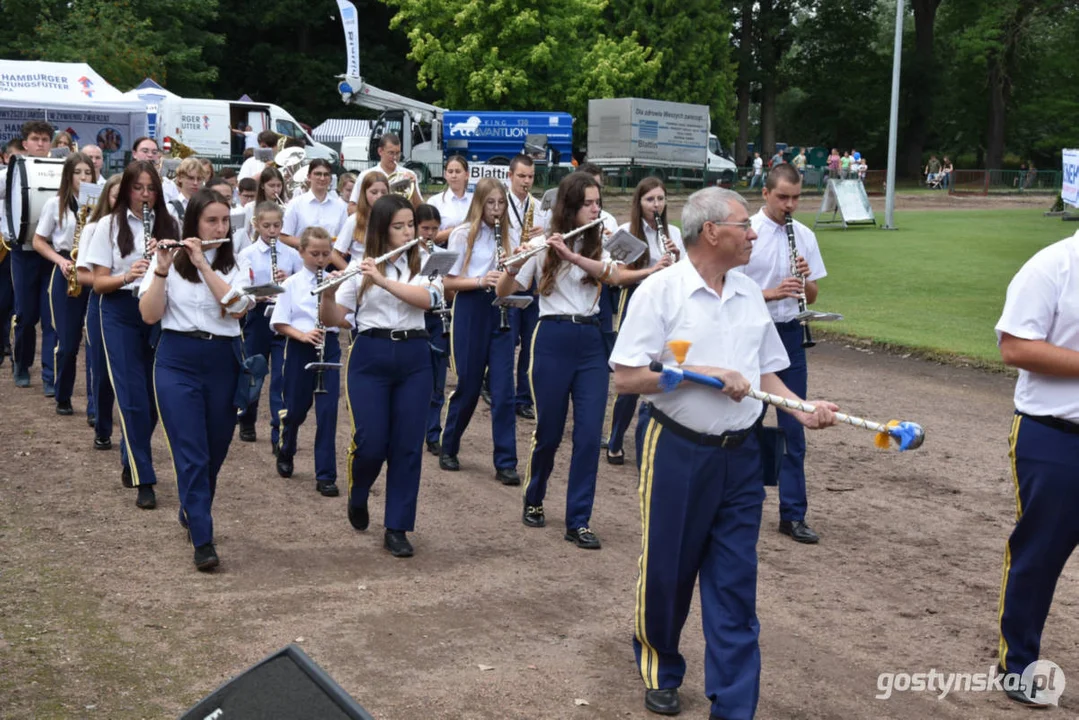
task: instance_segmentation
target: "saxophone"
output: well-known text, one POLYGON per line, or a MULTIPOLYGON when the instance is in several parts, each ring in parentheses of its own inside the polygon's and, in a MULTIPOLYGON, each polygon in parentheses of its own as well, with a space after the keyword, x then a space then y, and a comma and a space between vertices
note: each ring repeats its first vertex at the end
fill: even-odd
POLYGON ((94 209, 94 203, 88 203, 79 208, 74 235, 71 253, 71 260, 73 264, 71 274, 68 278, 67 296, 72 297, 80 297, 83 287, 79 284, 75 264, 77 260, 81 235, 90 215, 94 209))
POLYGON ((534 208, 535 202, 530 195, 526 195, 526 199, 527 207, 522 226, 520 241, 522 244, 528 241, 530 232, 533 226, 534 216, 534 208))

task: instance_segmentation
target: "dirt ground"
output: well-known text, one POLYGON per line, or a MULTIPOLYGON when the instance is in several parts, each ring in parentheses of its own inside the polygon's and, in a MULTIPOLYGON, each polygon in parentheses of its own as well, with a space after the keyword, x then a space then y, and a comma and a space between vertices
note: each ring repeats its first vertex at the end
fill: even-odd
MULTIPOLYGON (((414 559, 397 561, 381 549, 382 483, 376 484, 370 532, 358 533, 347 523, 345 498, 326 499, 315 493, 310 445, 314 427, 303 428, 294 478, 276 476, 265 426, 256 445, 234 441, 222 475, 214 514, 222 568, 210 575, 197 573, 176 515, 178 500, 161 431, 154 436, 154 456, 161 473, 157 511, 136 510, 133 491, 121 488, 118 451, 98 452, 82 417, 58 418, 35 377, 31 390, 15 389, 4 365, 0 386, 0 718, 172 718, 228 679, 289 642, 296 642, 377 719, 647 718, 630 642, 640 529, 635 470, 601 463, 593 526, 605 544, 600 552, 580 551, 562 539, 569 435, 557 460, 545 509, 554 522, 540 531, 520 524, 520 489, 502 487, 492 476, 489 413, 482 403, 465 437, 459 474, 440 471, 435 457, 425 454, 414 559)), ((1002 548, 1015 516, 1007 453, 1013 379, 824 341, 810 352, 811 396, 831 398, 856 414, 918 421, 928 430, 924 448, 903 454, 875 450, 871 434, 845 426, 811 434, 807 467, 811 525, 823 536, 820 546, 801 546, 775 532, 779 509, 770 488, 760 538, 759 606, 763 668, 759 719, 941 718, 1007 718, 1022 712, 998 693, 954 692, 941 701, 931 694, 896 693, 889 701, 874 699, 881 672, 985 672, 995 661, 1002 548)), ((1041 655, 1079 678, 1079 569, 1073 560, 1059 583, 1041 655)), ((688 669, 683 690, 684 718, 707 718, 699 608, 695 604, 682 637, 688 669)), ((342 402, 337 456, 342 485, 348 426, 342 402)), ((517 431, 521 471, 533 423, 520 420, 517 431)), ((1074 689, 1050 717, 1079 716, 1074 689)), ((84 400, 80 374, 75 407, 84 400)))

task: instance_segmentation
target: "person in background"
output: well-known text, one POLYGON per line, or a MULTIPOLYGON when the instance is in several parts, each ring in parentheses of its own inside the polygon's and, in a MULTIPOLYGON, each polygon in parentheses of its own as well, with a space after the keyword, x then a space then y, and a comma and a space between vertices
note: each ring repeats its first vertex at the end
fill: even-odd
POLYGON ((829 172, 829 177, 833 179, 838 178, 841 164, 841 158, 836 148, 833 148, 829 156, 828 155, 827 165, 829 172))
POLYGON ((350 262, 363 257, 365 241, 370 211, 379 198, 388 194, 388 182, 386 176, 379 172, 365 173, 360 183, 359 202, 351 206, 354 210, 345 221, 339 231, 334 243, 331 262, 338 269, 345 270, 350 262))
POLYGON ((234 208, 238 206, 238 177, 236 169, 231 167, 223 167, 216 176, 226 181, 230 187, 230 193, 226 196, 229 197, 234 208))
MULTIPOLYGON (((441 413, 445 400, 445 384, 449 363, 449 336, 448 325, 442 321, 444 316, 434 312, 434 308, 425 313, 425 326, 430 336, 430 343, 433 380, 432 393, 426 432, 426 449, 436 456, 440 454, 442 429, 441 420, 441 413)), ((429 253, 437 252, 436 238, 443 223, 438 208, 432 204, 421 204, 415 211, 417 237, 422 239, 429 253)))
POLYGON ((204 170, 198 159, 189 156, 181 162, 176 171, 175 178, 175 183, 179 193, 178 197, 168 202, 169 211, 177 221, 178 225, 182 225, 186 208, 190 200, 209 177, 203 175, 204 170))
POLYGON ((807 161, 804 148, 800 148, 798 154, 793 159, 791 164, 795 167, 804 178, 807 161))
POLYGON ((94 144, 89 144, 80 148, 80 152, 90 158, 94 167, 95 175, 97 178, 97 184, 104 185, 107 180, 103 173, 104 169, 104 158, 101 148, 94 144))
POLYGON ((336 188, 336 196, 346 201, 351 196, 353 188, 356 182, 356 175, 350 172, 345 172, 339 176, 336 188))
POLYGON ((132 161, 139 160, 144 160, 152 163, 159 175, 165 202, 168 203, 179 198, 179 190, 173 180, 161 174, 163 158, 156 139, 144 136, 135 140, 132 147, 132 161))
POLYGON ((941 171, 942 178, 941 185, 946 189, 950 189, 952 184, 954 168, 952 162, 948 156, 944 156, 943 159, 941 171))
POLYGON ((310 189, 289 202, 284 213, 284 223, 281 240, 295 248, 299 246, 299 237, 306 228, 314 226, 322 227, 332 238, 336 237, 348 217, 347 204, 329 191, 332 180, 332 167, 326 159, 315 159, 307 166, 310 189))
POLYGON ((355 206, 359 199, 359 189, 365 176, 372 172, 381 172, 389 178, 395 173, 399 173, 403 176, 411 178, 413 185, 413 191, 411 201, 414 208, 424 202, 419 189, 418 179, 413 171, 406 168, 398 162, 401 155, 402 146, 399 136, 392 132, 383 134, 380 139, 378 148, 379 164, 362 172, 357 179, 357 184, 348 200, 348 212, 354 212, 355 206))
POLYGON ((941 164, 935 154, 932 153, 923 171, 926 177, 926 184, 931 185, 936 181, 941 169, 941 164))
POLYGON ((769 169, 773 168, 778 165, 784 162, 783 153, 777 149, 774 154, 769 161, 769 169))
POLYGON ((74 152, 74 142, 72 136, 66 132, 62 131, 56 133, 52 140, 51 147, 53 149, 65 149, 70 152, 74 152))
POLYGON ((244 178, 237 183, 237 203, 236 207, 242 208, 255 200, 258 187, 258 181, 253 178, 244 178))
POLYGON ((462 155, 453 155, 445 162, 444 173, 448 188, 428 199, 430 204, 438 209, 441 219, 441 227, 435 239, 437 245, 445 247, 452 230, 464 222, 471 204, 473 194, 468 189, 468 162, 462 155))
MULTIPOLYGON (((241 179, 249 177, 258 178, 263 169, 267 167, 267 163, 258 159, 254 153, 243 162, 243 163, 237 176, 241 179)), ((277 134, 268 130, 264 130, 258 134, 257 138, 259 148, 267 148, 272 150, 275 146, 278 138, 277 134)))
POLYGON ((763 161, 759 152, 754 152, 754 155, 752 163, 752 175, 749 186, 749 190, 763 186, 763 161))
MULTIPOLYGON (((11 255, 6 244, 0 247, 0 365, 4 363, 4 358, 11 355, 12 350, 10 329, 14 312, 14 291, 12 283, 11 266, 11 255)), ((0 224, 4 224, 3 211, 3 201, 6 191, 7 165, 17 156, 23 154, 24 149, 20 138, 14 138, 3 147, 2 160, 4 166, 0 171, 0 224)), ((6 228, 2 230, 5 237, 7 233, 6 228)))

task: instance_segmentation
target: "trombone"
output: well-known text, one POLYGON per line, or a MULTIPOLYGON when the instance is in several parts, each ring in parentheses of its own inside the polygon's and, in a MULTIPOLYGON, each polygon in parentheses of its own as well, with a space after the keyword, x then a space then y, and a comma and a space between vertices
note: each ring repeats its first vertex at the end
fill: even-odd
MULTIPOLYGON (((529 259, 549 249, 549 243, 545 239, 527 243, 527 249, 512 256, 504 261, 503 265, 507 267, 522 264, 529 259)), ((596 219, 573 230, 562 234, 562 240, 568 240, 582 233, 591 228, 603 224, 603 218, 596 219)))
MULTIPOLYGON (((311 295, 317 295, 327 290, 335 288, 342 284, 353 277, 362 273, 360 264, 356 264, 334 277, 317 284, 311 291, 311 295)), ((423 238, 416 238, 395 249, 373 259, 375 264, 379 265, 423 242, 423 238)))

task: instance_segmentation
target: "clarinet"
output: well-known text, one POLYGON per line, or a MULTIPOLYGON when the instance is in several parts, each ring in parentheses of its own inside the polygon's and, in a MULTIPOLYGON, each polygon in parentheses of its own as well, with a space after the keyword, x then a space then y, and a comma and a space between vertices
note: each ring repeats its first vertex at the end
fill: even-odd
MULTIPOLYGON (((271 276, 270 283, 276 285, 277 283, 277 273, 278 269, 276 245, 277 243, 277 237, 275 236, 270 238, 269 245, 271 264, 271 276)), ((318 272, 321 273, 321 268, 318 272)))
MULTIPOLYGON (((790 271, 792 276, 798 278, 802 283, 803 290, 798 300, 800 314, 807 312, 807 306, 804 289, 805 285, 805 278, 797 271, 797 261, 798 253, 792 216, 788 212, 785 216, 785 229, 788 241, 790 262, 790 271)), ((802 318, 801 323, 803 333, 802 348, 808 348, 815 346, 808 320, 802 318)))
MULTIPOLYGON (((323 365, 324 363, 325 341, 325 334, 316 349, 318 354, 317 362, 319 366, 316 370, 316 386, 314 390, 314 395, 325 394, 328 392, 325 386, 323 365)), ((318 293, 316 303, 316 328, 325 331, 325 327, 321 319, 321 315, 322 293, 318 293)), ((316 285, 322 282, 323 274, 323 270, 320 266, 316 271, 316 285)), ((271 252, 273 252, 274 245, 271 241, 271 252)))
POLYGON ((654 219, 656 226, 659 243, 662 249, 664 250, 663 255, 669 258, 672 263, 674 262, 674 254, 667 249, 667 245, 668 237, 664 227, 663 221, 659 211, 654 211, 654 219))
MULTIPOLYGON (((494 224, 494 231, 496 246, 496 269, 500 271, 505 271, 505 253, 501 242, 500 221, 496 220, 494 224)), ((498 332, 508 332, 511 328, 508 315, 508 307, 502 304, 499 308, 499 318, 500 322, 498 332)))
POLYGON ((142 206, 142 220, 144 235, 144 250, 143 259, 150 260, 153 256, 153 251, 150 247, 154 221, 154 213, 148 203, 144 202, 142 206))

